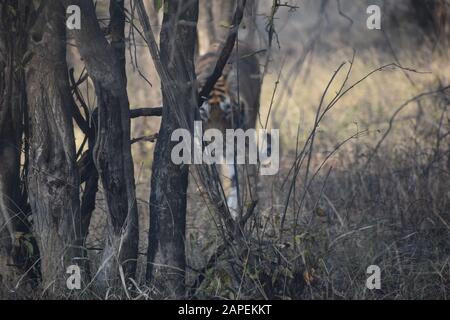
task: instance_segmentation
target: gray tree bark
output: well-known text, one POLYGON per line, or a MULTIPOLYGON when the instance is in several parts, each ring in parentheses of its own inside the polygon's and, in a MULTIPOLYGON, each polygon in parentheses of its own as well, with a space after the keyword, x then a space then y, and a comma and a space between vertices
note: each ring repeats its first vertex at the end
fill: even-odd
POLYGON ((28 257, 33 255, 33 248, 27 223, 21 188, 22 184, 20 173, 20 160, 22 144, 23 124, 24 111, 26 107, 26 100, 24 76, 23 68, 19 67, 26 49, 27 32, 26 27, 29 5, 28 1, 8 0, 0 3, 0 132, 0 157, 1 161, 0 170, 0 285, 10 286, 15 285, 20 275, 27 270, 31 262, 28 257))
POLYGON ((32 57, 26 68, 29 126, 28 194, 33 216, 33 226, 39 248, 43 286, 50 292, 58 293, 66 289, 66 268, 70 265, 77 265, 84 271, 85 256, 81 228, 79 189, 79 177, 76 165, 75 143, 70 105, 73 103, 69 86, 66 59, 66 45, 65 8, 57 1, 47 1, 31 31, 29 42, 29 51, 32 57))
MULTIPOLYGON (((181 127, 192 130, 194 117, 197 106, 197 91, 195 80, 194 58, 198 15, 198 1, 190 1, 188 6, 182 0, 167 0, 167 9, 164 15, 160 40, 160 64, 157 68, 162 80, 163 108, 162 122, 154 154, 151 183, 150 206, 150 222, 148 256, 147 277, 148 281, 152 281, 154 277, 154 263, 158 265, 158 280, 163 282, 156 284, 165 294, 173 298, 185 296, 185 262, 186 197, 189 168, 185 165, 174 165, 171 159, 171 151, 176 143, 170 141, 171 134, 176 129, 181 127)), ((144 30, 149 35, 149 30, 144 25, 144 30)), ((154 46, 152 55, 157 55, 155 50, 154 46)))
POLYGON ((104 193, 108 218, 108 228, 107 237, 100 269, 96 281, 101 289, 105 289, 111 286, 117 286, 120 279, 119 269, 123 269, 124 281, 135 277, 138 248, 138 214, 135 194, 134 171, 131 153, 130 134, 129 102, 126 87, 124 44, 124 27, 123 1, 117 0, 111 1, 112 19, 111 25, 112 44, 108 43, 98 23, 92 0, 62 0, 67 5, 78 5, 81 9, 82 30, 74 30, 72 33, 76 41, 80 54, 84 61, 88 72, 94 84, 98 103, 98 119, 96 143, 94 150, 94 162, 98 172, 104 193))

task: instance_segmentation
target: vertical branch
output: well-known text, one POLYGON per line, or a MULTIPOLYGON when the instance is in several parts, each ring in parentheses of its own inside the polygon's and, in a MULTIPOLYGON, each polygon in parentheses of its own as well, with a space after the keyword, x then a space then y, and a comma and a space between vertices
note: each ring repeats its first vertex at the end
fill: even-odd
POLYGON ((126 62, 125 53, 126 48, 125 43, 125 21, 124 0, 111 0, 109 9, 110 13, 110 25, 111 45, 119 62, 119 67, 121 70, 124 79, 126 82, 126 73, 125 66, 126 62))

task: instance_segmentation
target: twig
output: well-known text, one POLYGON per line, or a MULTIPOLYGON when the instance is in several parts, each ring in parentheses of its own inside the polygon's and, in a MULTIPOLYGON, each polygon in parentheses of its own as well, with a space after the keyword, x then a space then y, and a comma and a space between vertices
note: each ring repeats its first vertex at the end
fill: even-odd
POLYGON ((138 142, 143 142, 143 141, 147 142, 151 142, 153 143, 157 140, 158 136, 158 134, 154 134, 149 136, 144 136, 137 138, 131 140, 131 144, 134 144, 138 142))

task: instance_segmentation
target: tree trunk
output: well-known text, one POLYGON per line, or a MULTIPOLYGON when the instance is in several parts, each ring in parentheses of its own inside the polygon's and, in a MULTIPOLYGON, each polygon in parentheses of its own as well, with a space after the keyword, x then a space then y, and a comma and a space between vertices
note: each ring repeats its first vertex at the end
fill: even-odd
POLYGON ((155 262, 158 266, 161 282, 160 289, 167 295, 173 298, 185 296, 185 242, 187 188, 189 168, 185 165, 175 165, 171 159, 171 151, 176 143, 170 141, 171 135, 174 130, 181 127, 179 115, 184 119, 183 123, 193 127, 193 121, 197 104, 197 89, 195 83, 194 59, 196 36, 196 27, 198 16, 198 1, 192 1, 186 6, 182 0, 169 0, 167 9, 164 15, 160 42, 161 52, 161 63, 165 74, 162 78, 163 108, 162 123, 154 153, 154 159, 152 171, 150 203, 150 222, 147 279, 152 280, 155 262))
POLYGON ((29 199, 33 215, 34 230, 39 246, 43 287, 51 292, 58 293, 65 290, 66 268, 70 265, 77 265, 84 270, 85 254, 82 244, 79 192, 79 177, 76 165, 75 144, 70 105, 73 103, 69 86, 66 60, 65 9, 58 1, 48 1, 31 31, 29 50, 32 57, 26 68, 29 126, 29 143, 28 186, 29 199))
POLYGON ((88 72, 94 84, 97 98, 98 110, 98 120, 96 144, 94 150, 94 162, 102 183, 108 217, 108 232, 100 269, 96 280, 101 290, 116 285, 120 279, 120 269, 122 269, 126 281, 130 278, 135 278, 138 247, 138 216, 135 193, 134 174, 133 163, 131 154, 130 133, 129 103, 126 89, 125 62, 123 38, 124 15, 115 10, 123 10, 123 1, 111 1, 113 15, 111 24, 112 38, 112 44, 108 43, 98 23, 93 2, 89 0, 64 0, 65 5, 78 5, 81 9, 82 28, 73 32, 80 54, 84 61, 88 72))
POLYGON ((26 218, 21 189, 22 183, 20 176, 20 160, 22 144, 23 122, 24 110, 26 106, 26 99, 23 68, 18 68, 25 52, 27 35, 25 28, 28 15, 29 4, 25 1, 14 1, 10 0, 0 3, 0 52, 4 53, 0 55, 0 157, 1 161, 0 170, 0 285, 15 286, 19 276, 27 270, 31 262, 28 258, 33 256, 33 247, 28 226, 25 222, 26 218))
POLYGON ((155 8, 155 3, 157 3, 153 0, 145 0, 145 5, 149 13, 149 17, 152 24, 152 28, 156 39, 159 39, 159 37, 161 26, 159 15, 159 14, 162 10, 161 8, 158 12, 156 6, 155 8))
POLYGON ((210 49, 211 45, 217 42, 217 38, 215 30, 213 11, 213 1, 209 0, 199 0, 199 11, 198 34, 198 46, 199 54, 202 55, 206 53, 210 49))
POLYGON ((259 3, 258 0, 247 0, 243 22, 246 30, 245 37, 245 42, 248 47, 251 48, 257 47, 257 41, 258 37, 257 28, 257 15, 259 3))
POLYGON ((213 12, 215 24, 215 33, 218 41, 224 41, 228 35, 236 5, 236 0, 228 0, 224 1, 220 0, 213 0, 213 12))

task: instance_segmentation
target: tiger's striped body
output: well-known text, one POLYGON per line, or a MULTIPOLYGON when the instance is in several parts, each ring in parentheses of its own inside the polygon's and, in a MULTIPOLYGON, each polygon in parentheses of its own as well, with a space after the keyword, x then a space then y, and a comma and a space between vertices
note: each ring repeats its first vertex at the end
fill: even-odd
MULTIPOLYGON (((234 51, 227 65, 224 69, 223 74, 219 79, 200 111, 207 127, 220 129, 220 130, 241 128, 244 129, 254 128, 259 110, 261 87, 261 78, 258 61, 254 53, 245 47, 240 46, 239 49, 234 51)), ((201 88, 204 84, 208 76, 212 73, 220 53, 215 45, 212 50, 204 55, 198 58, 196 65, 197 79, 201 88)))
MULTIPOLYGON (((247 48, 240 46, 233 53, 221 76, 209 96, 200 109, 200 113, 205 129, 218 128, 224 135, 227 129, 241 129, 245 130, 255 128, 260 106, 261 78, 258 60, 254 53, 247 48)), ((231 182, 231 186, 227 196, 227 200, 230 211, 235 218, 239 215, 240 210, 246 202, 256 200, 257 169, 255 165, 229 165, 225 178, 231 182)), ((203 86, 209 76, 213 71, 220 53, 216 45, 206 54, 198 58, 196 65, 197 78, 199 83, 199 87, 203 86)))

